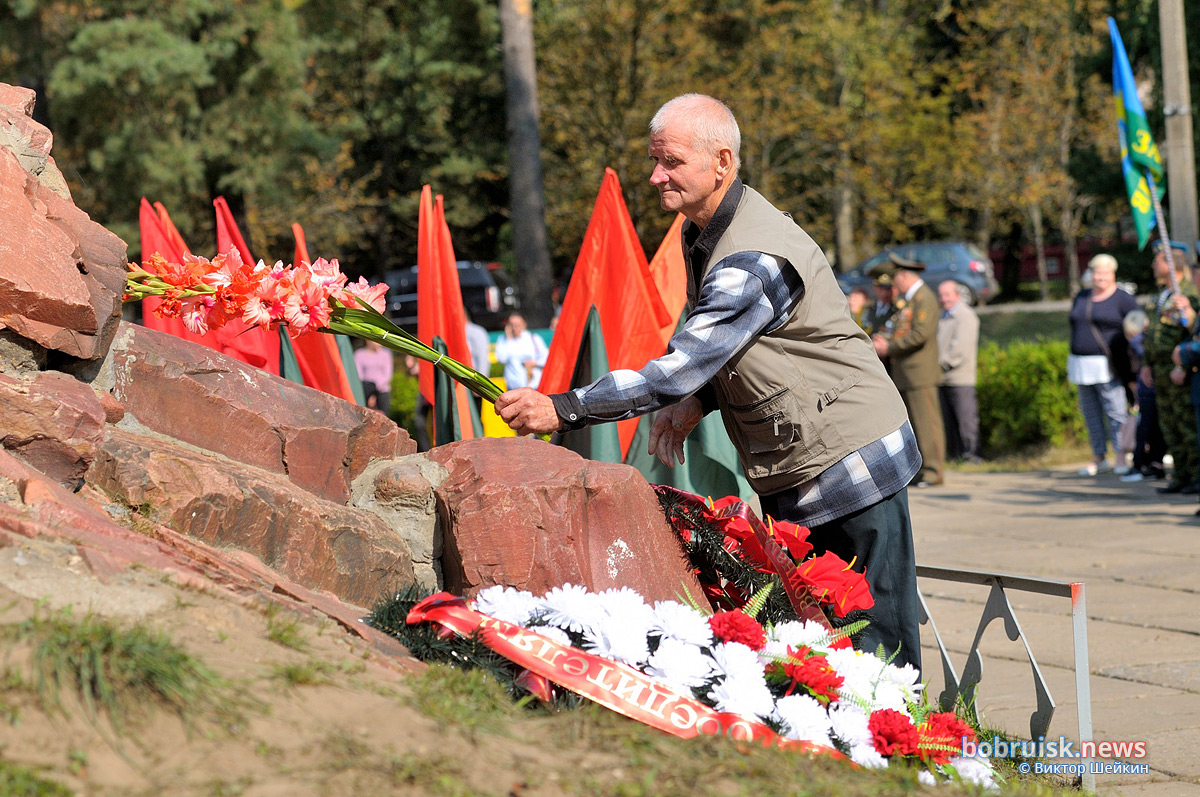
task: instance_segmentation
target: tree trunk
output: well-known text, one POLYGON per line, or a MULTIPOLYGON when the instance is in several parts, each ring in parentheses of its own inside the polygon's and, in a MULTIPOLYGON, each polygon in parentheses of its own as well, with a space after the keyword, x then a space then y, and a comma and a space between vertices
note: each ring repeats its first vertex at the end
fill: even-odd
POLYGON ((514 252, 523 313, 532 327, 548 327, 553 314, 551 299, 552 278, 544 213, 544 190, 540 154, 539 115, 535 67, 531 0, 500 0, 500 5, 510 163, 511 220, 513 228, 514 252))
POLYGON ((1045 251, 1044 228, 1042 210, 1038 202, 1032 202, 1028 209, 1033 229, 1036 255, 1037 270, 1040 287, 1040 293, 1041 301, 1048 301, 1049 297, 1048 275, 1045 251))

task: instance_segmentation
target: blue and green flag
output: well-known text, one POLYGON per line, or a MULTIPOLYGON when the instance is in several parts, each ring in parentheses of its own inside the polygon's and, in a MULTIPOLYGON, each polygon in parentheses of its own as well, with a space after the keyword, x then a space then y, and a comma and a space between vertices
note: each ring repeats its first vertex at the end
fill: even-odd
POLYGON ((1137 233, 1139 249, 1145 246, 1156 223, 1156 217, 1150 192, 1152 183, 1161 199, 1163 170, 1161 156, 1150 131, 1147 118, 1138 95, 1129 60, 1115 22, 1110 16, 1108 22, 1113 48, 1113 83, 1121 152, 1122 168, 1137 233))

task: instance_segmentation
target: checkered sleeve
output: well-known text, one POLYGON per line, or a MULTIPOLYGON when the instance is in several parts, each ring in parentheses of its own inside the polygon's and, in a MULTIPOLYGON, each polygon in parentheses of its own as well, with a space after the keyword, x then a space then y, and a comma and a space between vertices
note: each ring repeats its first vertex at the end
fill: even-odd
POLYGON ((587 386, 552 396, 557 411, 567 429, 578 429, 590 423, 622 420, 645 414, 693 395, 712 379, 730 359, 756 337, 783 325, 796 301, 802 297, 803 286, 797 273, 778 257, 756 252, 742 252, 729 256, 713 266, 701 285, 698 301, 681 330, 670 340, 666 354, 650 362, 639 370, 615 370, 587 386))

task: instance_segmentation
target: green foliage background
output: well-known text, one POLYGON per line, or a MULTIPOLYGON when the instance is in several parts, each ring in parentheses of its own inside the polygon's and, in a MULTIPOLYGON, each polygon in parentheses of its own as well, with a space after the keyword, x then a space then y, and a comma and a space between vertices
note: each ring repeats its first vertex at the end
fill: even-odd
MULTIPOLYGON (((554 265, 560 276, 571 269, 606 165, 618 170, 642 243, 653 251, 670 221, 646 181, 646 123, 660 103, 681 91, 706 91, 727 100, 743 122, 742 176, 795 217, 845 268, 889 242, 961 236, 985 243, 1041 223, 1051 243, 1065 230, 1115 240, 1125 211, 1112 116, 1105 14, 1117 16, 1139 76, 1156 72, 1159 57, 1156 8, 1146 0, 976 0, 972 2, 844 0, 536 0, 534 10, 548 223, 554 265)), ((196 252, 213 250, 213 197, 227 197, 257 257, 290 260, 290 222, 304 224, 313 256, 337 256, 352 274, 373 275, 414 262, 418 191, 425 182, 442 194, 459 257, 513 262, 498 6, 485 0, 0 0, 0 80, 38 90, 37 117, 56 135, 54 153, 81 207, 135 246, 138 198, 162 201, 196 252)), ((1148 97, 1152 123, 1161 124, 1160 104, 1148 97)))
POLYGON ((982 442, 985 452, 990 456, 1046 445, 1059 446, 1085 439, 1085 430, 1078 406, 1076 390, 1067 380, 1066 363, 1070 343, 1062 340, 1015 341, 1004 347, 989 342, 979 350, 977 388, 982 442))

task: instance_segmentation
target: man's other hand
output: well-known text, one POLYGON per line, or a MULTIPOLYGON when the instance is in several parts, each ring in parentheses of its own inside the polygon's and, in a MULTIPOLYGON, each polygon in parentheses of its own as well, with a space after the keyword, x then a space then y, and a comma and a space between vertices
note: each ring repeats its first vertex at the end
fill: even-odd
POLYGON ((501 394, 494 403, 496 411, 505 423, 519 434, 544 434, 558 431, 561 427, 561 421, 556 412, 552 401, 549 397, 531 388, 518 388, 501 394))
POLYGON ((673 467, 676 459, 681 464, 685 463, 684 448, 684 441, 688 435, 703 418, 701 402, 693 396, 673 405, 668 406, 659 411, 650 431, 648 447, 648 453, 657 456, 667 467, 673 467))

